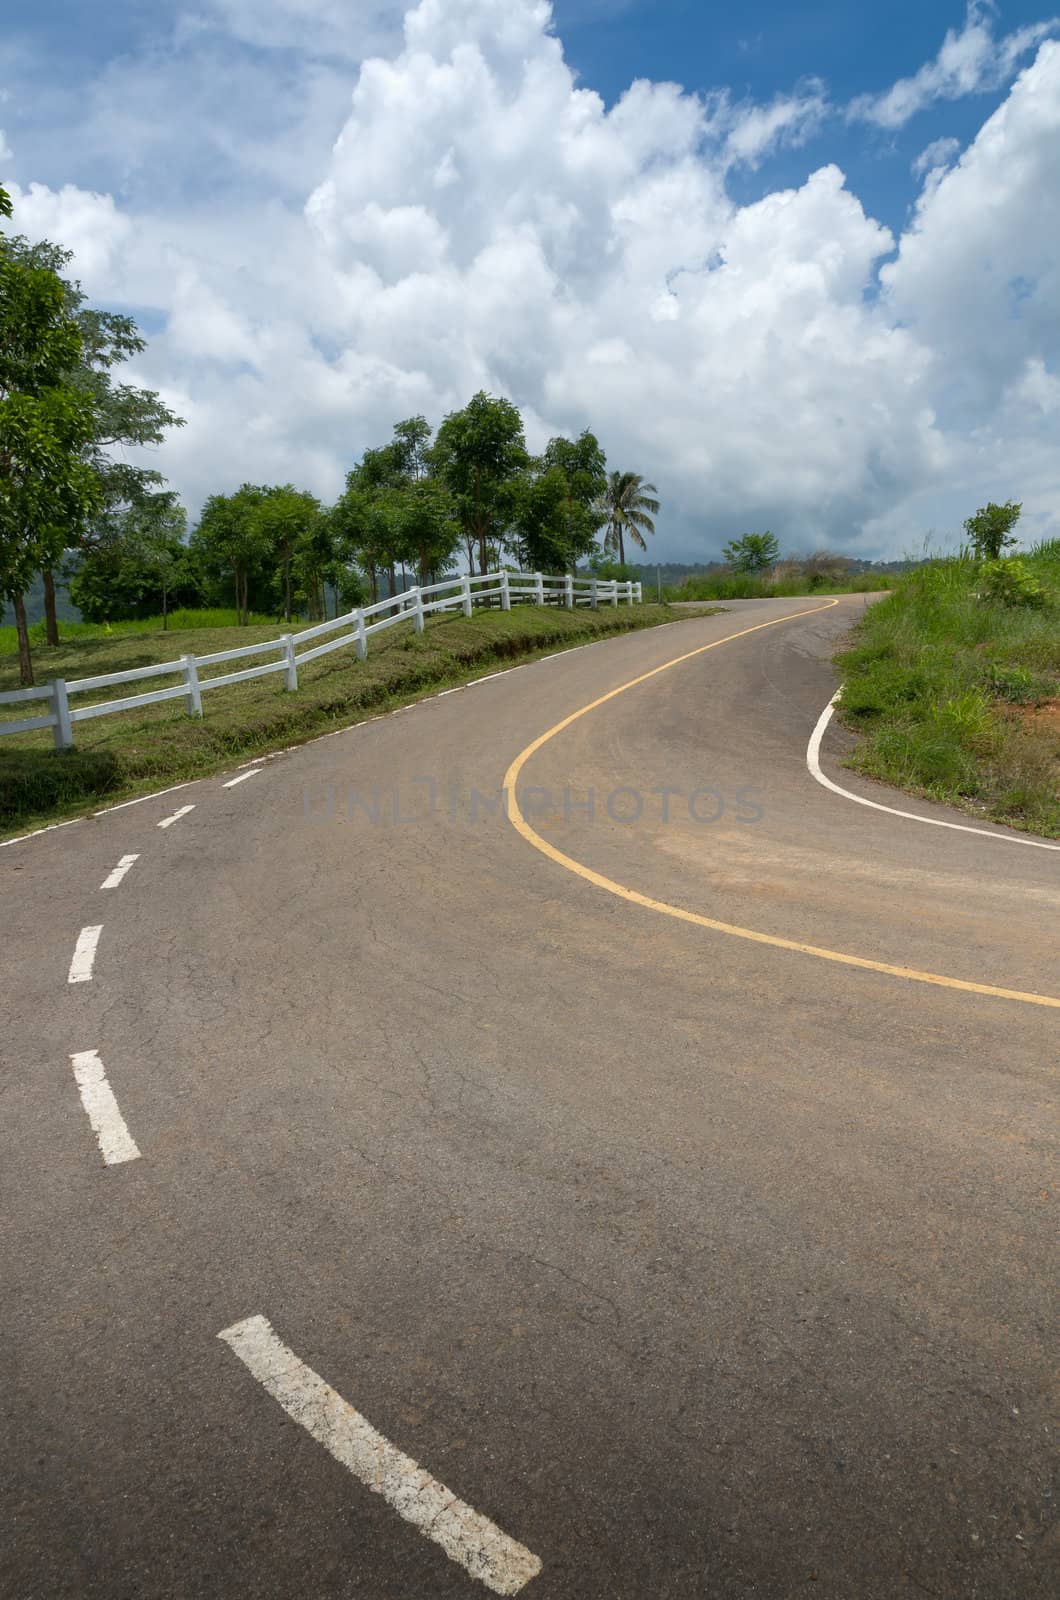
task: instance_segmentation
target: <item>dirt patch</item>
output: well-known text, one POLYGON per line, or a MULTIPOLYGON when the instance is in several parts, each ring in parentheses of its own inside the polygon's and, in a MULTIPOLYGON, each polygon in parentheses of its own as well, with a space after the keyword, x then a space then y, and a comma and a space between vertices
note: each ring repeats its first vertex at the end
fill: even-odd
POLYGON ((1053 733, 1060 745, 1060 696, 1035 705, 1012 707, 1013 712, 1025 726, 1047 733, 1053 733))

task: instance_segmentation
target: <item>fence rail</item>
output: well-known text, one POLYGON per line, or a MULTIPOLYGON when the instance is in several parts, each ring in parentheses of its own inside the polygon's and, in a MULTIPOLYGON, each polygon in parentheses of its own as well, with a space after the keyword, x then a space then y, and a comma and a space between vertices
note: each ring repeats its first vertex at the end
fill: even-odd
POLYGON ((641 583, 502 571, 477 576, 465 575, 431 585, 413 587, 387 599, 279 638, 200 656, 184 655, 179 660, 69 681, 56 677, 39 687, 0 693, 0 707, 38 701, 48 701, 48 710, 16 720, 0 721, 0 736, 51 728, 56 749, 72 748, 74 723, 183 697, 188 716, 201 717, 203 692, 275 673, 284 673, 284 689, 292 692, 298 689, 298 667, 351 644, 359 661, 367 657, 369 637, 410 619, 416 632, 423 632, 427 615, 457 610, 470 617, 474 606, 488 603, 509 611, 513 599, 567 607, 630 604, 642 601, 641 583), (71 706, 69 696, 165 676, 180 677, 177 684, 87 705, 71 706), (201 677, 201 669, 275 652, 279 659, 209 677, 201 677), (299 646, 318 640, 324 641, 300 652, 299 646))

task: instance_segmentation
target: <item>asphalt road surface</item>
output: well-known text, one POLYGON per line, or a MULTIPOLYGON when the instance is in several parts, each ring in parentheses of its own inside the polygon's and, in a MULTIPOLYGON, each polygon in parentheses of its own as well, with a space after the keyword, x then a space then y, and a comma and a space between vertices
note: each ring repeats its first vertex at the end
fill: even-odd
MULTIPOLYGON (((1032 1600, 1058 1593, 1055 1499, 1057 924, 1060 852, 873 812, 819 786, 806 769, 806 742, 835 685, 828 658, 864 600, 755 602, 530 664, 278 757, 0 850, 3 916, 0 1592, 6 1597, 372 1597, 792 1597, 1032 1600), (497 795, 513 762, 516 805, 506 817, 497 795), (629 686, 522 752, 585 705, 629 686)), ((939 819, 950 814, 849 777, 836 763, 848 736, 828 731, 824 769, 856 792, 939 819)))

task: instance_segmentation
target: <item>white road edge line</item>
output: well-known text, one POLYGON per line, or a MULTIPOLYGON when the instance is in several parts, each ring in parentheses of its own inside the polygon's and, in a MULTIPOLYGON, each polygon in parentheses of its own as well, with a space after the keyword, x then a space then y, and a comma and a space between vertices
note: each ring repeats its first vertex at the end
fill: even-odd
POLYGON ((93 965, 100 936, 102 932, 102 925, 83 927, 78 936, 67 979, 70 984, 89 981, 93 975, 93 965))
POLYGON ((0 848, 21 843, 45 833, 58 829, 74 825, 85 820, 82 816, 54 824, 47 825, 23 835, 0 841, 0 848))
POLYGON ((293 1419, 302 1426, 371 1491, 382 1496, 391 1507, 494 1593, 513 1596, 542 1571, 542 1563, 536 1556, 462 1501, 381 1435, 357 1411, 281 1342, 266 1318, 259 1315, 242 1320, 219 1333, 254 1376, 293 1419))
POLYGON ((183 783, 165 788, 161 790, 104 808, 93 813, 94 817, 99 817, 156 799, 191 786, 199 780, 189 780, 183 783))
POLYGON ((841 787, 823 772, 820 765, 820 749, 824 734, 833 716, 835 707, 841 695, 841 688, 827 704, 812 733, 806 753, 807 766, 812 776, 826 788, 860 805, 909 820, 978 835, 1003 842, 1056 851, 1060 851, 1060 845, 1025 837, 1017 833, 999 833, 990 829, 923 816, 880 803, 841 787))
POLYGON ((84 1108, 97 1139, 105 1164, 114 1165, 140 1158, 141 1153, 131 1136, 106 1077, 103 1065, 97 1050, 72 1054, 70 1058, 84 1108))
POLYGON ((159 828, 166 829, 181 818, 195 809, 195 804, 188 804, 178 809, 175 813, 168 817, 159 821, 157 825, 159 828))
POLYGON ((100 886, 101 890, 112 889, 119 885, 132 866, 139 858, 139 853, 125 855, 120 859, 117 865, 108 875, 100 886))
POLYGON ((255 776, 261 769, 256 766, 248 770, 241 773, 237 776, 225 782, 222 786, 226 788, 230 788, 242 783, 255 776))

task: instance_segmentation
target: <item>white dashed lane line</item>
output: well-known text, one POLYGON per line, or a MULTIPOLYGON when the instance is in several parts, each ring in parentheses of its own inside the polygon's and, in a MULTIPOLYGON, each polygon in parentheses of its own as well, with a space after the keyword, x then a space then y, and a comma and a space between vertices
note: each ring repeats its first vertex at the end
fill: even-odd
POLYGON ((129 854, 122 857, 114 868, 99 887, 103 890, 115 888, 120 884, 132 866, 139 858, 139 854, 129 854))
POLYGON ((102 925, 83 927, 79 933, 69 971, 68 980, 70 984, 89 981, 93 975, 93 965, 100 936, 102 932, 102 925))
POLYGON ((261 770, 260 767, 254 767, 227 781, 222 786, 227 789, 242 783, 255 776, 261 770))
POLYGON ((115 1165, 139 1158, 141 1154, 130 1134, 106 1077, 104 1067, 97 1050, 75 1053, 70 1058, 83 1105, 98 1142, 105 1164, 115 1165))
POLYGON ((366 1487, 383 1497, 392 1508, 495 1594, 516 1595, 542 1568, 536 1556, 462 1501, 380 1434, 343 1398, 281 1342, 265 1317, 254 1315, 222 1331, 217 1337, 225 1341, 275 1400, 366 1487))
POLYGON ((157 825, 159 828, 166 829, 196 808, 194 804, 189 804, 180 808, 170 816, 159 821, 157 825))

